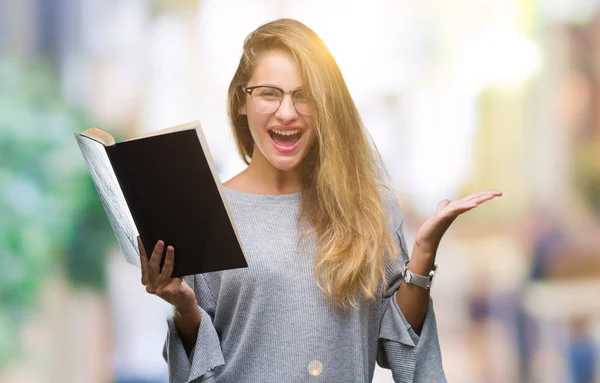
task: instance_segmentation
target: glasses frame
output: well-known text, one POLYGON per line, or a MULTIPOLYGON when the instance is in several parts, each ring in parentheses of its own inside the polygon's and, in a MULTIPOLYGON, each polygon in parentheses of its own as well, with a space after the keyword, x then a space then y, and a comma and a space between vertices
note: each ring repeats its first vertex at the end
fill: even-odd
POLYGON ((251 102, 253 110, 257 113, 264 114, 268 114, 275 113, 280 109, 283 98, 288 92, 291 95, 293 104, 295 109, 297 113, 302 115, 309 116, 311 115, 311 113, 305 114, 307 113, 301 113, 296 106, 296 94, 305 89, 301 88, 290 90, 286 90, 275 86, 267 85, 259 85, 247 87, 244 85, 242 85, 242 89, 244 93, 246 93, 252 97, 252 93, 255 89, 260 88, 268 88, 276 90, 282 92, 282 96, 279 102, 279 106, 272 112, 260 112, 255 109, 253 101, 251 102))

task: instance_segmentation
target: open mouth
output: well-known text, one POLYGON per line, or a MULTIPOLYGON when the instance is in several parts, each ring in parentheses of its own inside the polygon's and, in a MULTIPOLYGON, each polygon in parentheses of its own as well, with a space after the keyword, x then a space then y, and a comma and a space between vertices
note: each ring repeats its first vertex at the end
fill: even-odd
POLYGON ((269 134, 274 143, 278 146, 286 148, 287 147, 291 147, 295 145, 300 139, 302 135, 300 129, 284 130, 270 129, 269 134))

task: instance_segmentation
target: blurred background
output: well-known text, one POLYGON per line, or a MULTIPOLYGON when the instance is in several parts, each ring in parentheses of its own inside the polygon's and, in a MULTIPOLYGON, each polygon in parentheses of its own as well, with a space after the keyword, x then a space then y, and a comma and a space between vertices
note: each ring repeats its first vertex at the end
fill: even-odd
MULTIPOLYGON (((503 190, 504 196, 460 218, 445 237, 438 255, 439 275, 433 291, 445 368, 449 382, 600 382, 600 0, 385 0, 379 1, 203 0, 0 0, 0 382, 166 382, 166 367, 161 355, 169 307, 146 293, 139 282, 139 270, 124 262, 72 133, 97 125, 119 139, 200 119, 223 181, 242 170, 226 118, 226 90, 240 57, 244 36, 262 23, 280 17, 296 17, 317 32, 333 52, 366 124, 384 159, 402 204, 410 248, 416 229, 435 209, 437 201, 491 188, 503 190)), ((377 368, 375 383, 392 382, 390 372, 377 368)))

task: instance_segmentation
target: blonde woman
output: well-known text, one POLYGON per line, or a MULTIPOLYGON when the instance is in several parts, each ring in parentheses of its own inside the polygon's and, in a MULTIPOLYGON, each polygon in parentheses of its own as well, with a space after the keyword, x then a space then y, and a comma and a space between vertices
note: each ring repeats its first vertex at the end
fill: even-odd
POLYGON ((162 273, 158 269, 164 244, 159 240, 149 261, 142 252, 142 281, 148 293, 155 294, 174 306, 174 316, 168 320, 168 333, 164 351, 171 382, 371 382, 376 364, 390 369, 396 382, 445 382, 429 286, 435 270, 436 250, 445 231, 457 216, 502 193, 495 191, 482 192, 457 201, 442 201, 434 217, 426 221, 417 233, 413 254, 409 259, 403 233, 403 219, 393 192, 385 187, 383 167, 364 127, 335 60, 319 37, 302 23, 287 18, 262 25, 247 37, 240 62, 229 88, 229 117, 240 155, 249 166, 223 185, 248 259, 248 268, 171 279, 175 249, 168 247, 162 273))

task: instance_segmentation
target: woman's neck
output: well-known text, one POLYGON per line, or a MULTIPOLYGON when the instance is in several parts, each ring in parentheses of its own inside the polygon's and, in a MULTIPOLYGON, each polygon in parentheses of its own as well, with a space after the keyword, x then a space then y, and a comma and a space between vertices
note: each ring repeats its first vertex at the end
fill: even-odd
POLYGON ((247 168, 227 182, 223 185, 232 189, 248 193, 273 195, 284 194, 291 194, 301 192, 303 188, 302 175, 300 169, 296 168, 288 171, 284 171, 276 168, 265 158, 261 155, 257 156, 255 155, 247 168))

